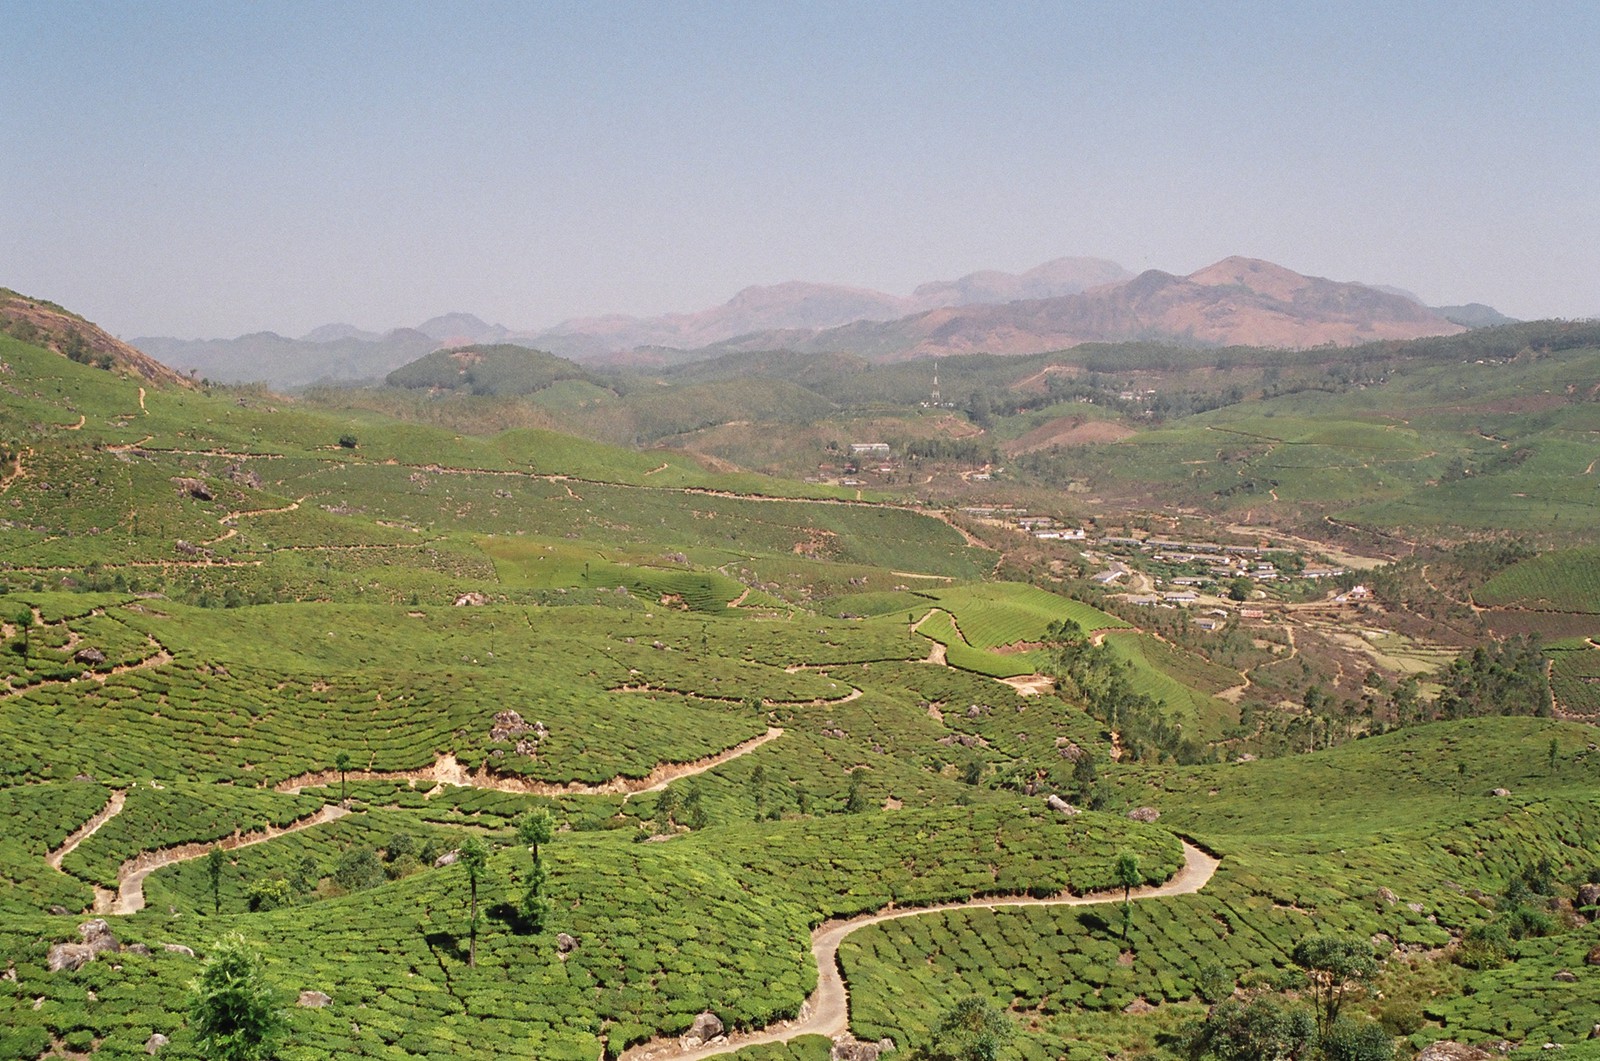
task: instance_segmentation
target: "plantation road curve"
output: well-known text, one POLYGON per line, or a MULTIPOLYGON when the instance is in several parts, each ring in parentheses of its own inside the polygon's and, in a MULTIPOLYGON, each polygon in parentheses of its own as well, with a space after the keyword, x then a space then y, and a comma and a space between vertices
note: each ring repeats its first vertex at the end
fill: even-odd
POLYGON ((186 844, 142 852, 123 863, 118 872, 118 888, 116 892, 96 887, 95 914, 126 915, 139 912, 145 905, 143 881, 153 872, 164 867, 205 857, 216 846, 228 851, 265 842, 281 836, 337 820, 350 813, 346 808, 329 803, 312 814, 281 827, 271 826, 253 832, 233 835, 214 842, 186 844))
POLYGON ((112 790, 106 806, 68 836, 59 847, 47 853, 45 860, 47 864, 58 871, 62 870, 63 859, 107 822, 121 813, 125 805, 126 789, 112 790))
MULTIPOLYGON (((1121 903, 1124 894, 1119 890, 1039 898, 1023 896, 985 898, 867 914, 853 918, 826 922, 812 930, 812 949, 818 972, 818 986, 802 1006, 798 1017, 757 1030, 730 1034, 723 1042, 684 1048, 677 1039, 656 1039, 629 1049, 621 1055, 621 1061, 694 1061, 732 1053, 749 1046, 788 1041, 803 1035, 821 1035, 836 1039, 849 1035, 849 995, 837 962, 837 951, 844 939, 861 928, 887 921, 959 910, 1030 906, 1082 906, 1121 903)), ((1130 899, 1145 900, 1197 893, 1211 880, 1221 861, 1183 839, 1184 864, 1174 876, 1162 884, 1132 889, 1130 899)))

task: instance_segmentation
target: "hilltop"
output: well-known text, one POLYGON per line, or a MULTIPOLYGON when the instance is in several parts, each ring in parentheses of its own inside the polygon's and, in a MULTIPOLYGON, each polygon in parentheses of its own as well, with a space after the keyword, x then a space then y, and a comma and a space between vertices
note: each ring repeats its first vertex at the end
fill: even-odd
POLYGON ((54 303, 29 297, 0 287, 0 331, 22 341, 49 349, 76 362, 139 377, 154 383, 186 386, 189 382, 166 365, 110 335, 94 324, 54 303))

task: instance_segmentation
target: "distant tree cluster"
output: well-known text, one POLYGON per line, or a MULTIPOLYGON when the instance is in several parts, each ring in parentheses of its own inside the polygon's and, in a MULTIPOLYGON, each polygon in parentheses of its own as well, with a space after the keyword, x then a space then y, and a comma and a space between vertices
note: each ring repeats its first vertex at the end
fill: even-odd
POLYGON ((1117 733, 1125 756, 1133 760, 1171 756, 1184 763, 1201 762, 1206 750, 1202 744, 1183 735, 1181 728, 1168 721, 1159 702, 1134 690, 1130 676, 1132 667, 1105 644, 1093 645, 1076 622, 1066 620, 1053 624, 1046 637, 1054 646, 1054 661, 1058 679, 1082 696, 1089 713, 1117 733))

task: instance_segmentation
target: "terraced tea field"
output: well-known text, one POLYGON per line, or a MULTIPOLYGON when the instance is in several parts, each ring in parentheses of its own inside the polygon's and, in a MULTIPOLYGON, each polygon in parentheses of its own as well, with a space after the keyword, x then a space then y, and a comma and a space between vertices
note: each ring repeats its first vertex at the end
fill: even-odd
MULTIPOLYGON (((0 1057, 144 1057, 153 1032, 170 1038, 160 1057, 199 1057, 184 1000, 219 937, 237 931, 258 951, 289 1018, 280 1058, 737 1057, 821 1061, 838 1035, 929 1050, 950 1007, 973 992, 992 1000, 1015 1035, 1000 1058, 1174 1056, 1173 1034, 1231 982, 1244 997, 1298 990, 1294 945, 1319 930, 1376 939, 1389 993, 1441 984, 1394 1039, 1407 1049, 1437 1038, 1509 1036, 1516 1056, 1577 1040, 1594 985, 1552 975, 1579 966, 1595 930, 1573 905, 1600 848, 1590 729, 1543 719, 1474 719, 1407 728, 1310 755, 1189 767, 1122 756, 1118 719, 1040 681, 1022 690, 995 679, 1053 672, 1052 625, 1076 623, 1201 751, 1239 717, 1216 693, 1242 683, 1236 660, 1041 587, 984 580, 998 558, 925 510, 833 488, 711 471, 676 452, 636 452, 525 429, 483 437, 241 391, 151 387, 0 337, 5 395, 0 402, 0 820, 0 1057), (98 910, 121 946, 80 962, 81 926, 98 910), (676 1040, 707 1012, 732 1035, 683 1050, 676 1040), (1477 940, 1513 927, 1521 936, 1469 971, 1477 940), (552 823, 536 862, 520 826, 544 812, 552 823), (488 847, 481 880, 468 882, 475 841, 488 847), (1120 884, 1140 890, 1123 927, 1120 884)), ((1378 414, 1320 422, 1284 398, 1280 415, 1225 413, 1085 454, 1086 475, 1110 474, 1111 451, 1180 492, 1269 477, 1283 505, 1316 506, 1356 492, 1385 505, 1389 480, 1439 474, 1441 424, 1394 425, 1378 414)), ((1591 648, 1555 645, 1557 703, 1586 704, 1591 648)), ((1533 560, 1483 596, 1510 610, 1560 588, 1533 560)), ((1573 452, 1550 443, 1515 474, 1557 481, 1573 452)), ((1363 1019, 1386 1015, 1372 993, 1350 1003, 1363 1019)), ((1279 669, 1319 677, 1291 650, 1279 669)))

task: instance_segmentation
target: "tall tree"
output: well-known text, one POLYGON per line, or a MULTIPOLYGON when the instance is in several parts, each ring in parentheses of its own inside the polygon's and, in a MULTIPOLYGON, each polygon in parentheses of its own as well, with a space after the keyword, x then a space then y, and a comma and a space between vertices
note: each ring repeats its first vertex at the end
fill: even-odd
POLYGON ((548 876, 541 858, 540 845, 550 841, 554 832, 554 821, 547 810, 541 808, 522 815, 516 822, 518 841, 528 846, 532 861, 525 890, 519 906, 522 922, 529 930, 537 932, 542 930, 549 914, 550 904, 541 892, 548 876))
POLYGON ((30 654, 30 632, 34 621, 34 617, 31 607, 23 606, 16 611, 13 622, 23 637, 19 649, 24 660, 28 659, 30 654))
POLYGON ((476 939, 478 927, 478 886, 486 875, 489 849, 485 841, 474 835, 466 838, 459 847, 458 860, 465 870, 468 879, 470 899, 469 942, 469 967, 475 967, 476 939))
POLYGON ((529 848, 531 855, 535 862, 540 861, 540 845, 548 842, 552 839, 555 827, 553 818, 547 809, 540 808, 526 812, 517 818, 515 826, 519 843, 529 848))
POLYGON ((685 793, 682 801, 683 823, 691 829, 697 830, 705 828, 709 823, 709 817, 705 809, 701 789, 696 779, 690 779, 685 785, 685 793))
POLYGON ((1291 957, 1305 971, 1317 1009, 1319 1034, 1325 1032, 1338 1017, 1348 986, 1352 983, 1365 983, 1377 975, 1378 965, 1371 946, 1366 940, 1351 936, 1325 934, 1308 937, 1296 945, 1291 957))
POLYGON ((220 846, 214 845, 206 855, 206 867, 213 899, 214 913, 220 913, 220 882, 222 870, 226 858, 220 846))
POLYGON ((766 772, 763 764, 757 764, 752 772, 750 779, 750 785, 755 808, 755 818, 759 821, 764 815, 766 772))
POLYGON ((346 774, 352 762, 351 757, 347 752, 341 750, 335 754, 335 765, 340 774, 341 786, 341 807, 347 803, 346 792, 346 774))
POLYGON ((857 767, 851 771, 846 803, 846 812, 851 814, 860 813, 866 810, 867 804, 863 786, 865 771, 865 767, 857 767))
POLYGON ((1117 856, 1114 872, 1117 885, 1124 887, 1124 900, 1122 906, 1122 939, 1126 941, 1131 920, 1131 888, 1143 882, 1137 856, 1127 851, 1121 851, 1117 856))
POLYGON ((236 933, 215 942, 197 978, 189 986, 189 1015, 197 1040, 205 1056, 216 1061, 261 1061, 274 1056, 276 1043, 288 1024, 277 992, 267 980, 259 954, 236 933))

